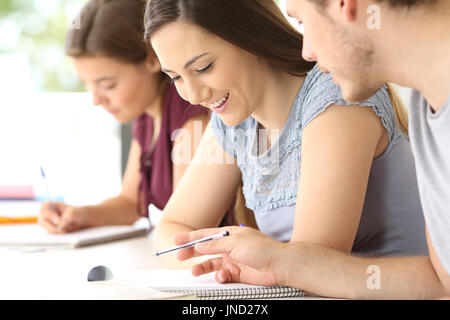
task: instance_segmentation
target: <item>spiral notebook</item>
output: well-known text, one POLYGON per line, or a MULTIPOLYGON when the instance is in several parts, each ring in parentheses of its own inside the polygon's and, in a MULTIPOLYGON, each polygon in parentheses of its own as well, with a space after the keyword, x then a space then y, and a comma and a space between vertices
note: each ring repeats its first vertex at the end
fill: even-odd
POLYGON ((137 285, 144 286, 164 292, 195 295, 197 299, 204 300, 256 299, 265 299, 295 297, 299 297, 304 295, 303 290, 295 288, 283 286, 257 286, 238 283, 230 283, 222 284, 217 282, 214 277, 214 273, 203 275, 199 277, 194 277, 189 270, 165 270, 154 270, 136 271, 120 276, 120 279, 137 285))

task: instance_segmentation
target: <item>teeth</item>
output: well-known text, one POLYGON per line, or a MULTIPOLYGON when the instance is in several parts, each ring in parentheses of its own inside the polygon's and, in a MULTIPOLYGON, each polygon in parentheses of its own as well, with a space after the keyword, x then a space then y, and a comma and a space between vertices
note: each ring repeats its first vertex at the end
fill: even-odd
POLYGON ((210 104, 211 109, 212 108, 216 108, 223 104, 228 98, 229 97, 229 93, 227 93, 227 95, 222 98, 214 103, 210 104))

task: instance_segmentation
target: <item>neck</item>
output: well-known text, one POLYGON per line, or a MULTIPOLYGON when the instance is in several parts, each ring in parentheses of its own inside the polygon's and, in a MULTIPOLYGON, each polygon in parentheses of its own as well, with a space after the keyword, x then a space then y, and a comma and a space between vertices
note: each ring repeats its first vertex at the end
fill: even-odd
POLYGON ((379 59, 382 68, 376 71, 385 76, 385 81, 397 83, 403 86, 410 87, 420 91, 431 105, 435 111, 439 110, 446 102, 450 93, 450 77, 448 73, 450 69, 450 33, 443 30, 450 30, 450 8, 449 1, 445 0, 430 8, 422 7, 403 11, 399 9, 386 10, 385 15, 390 15, 382 20, 388 34, 380 32, 378 40, 378 47, 382 50, 379 59))
POLYGON ((266 79, 265 87, 270 89, 266 90, 257 109, 252 114, 252 115, 264 129, 268 130, 270 140, 270 133, 273 130, 277 130, 281 132, 287 120, 297 93, 304 79, 303 77, 296 77, 283 72, 273 72, 266 79))

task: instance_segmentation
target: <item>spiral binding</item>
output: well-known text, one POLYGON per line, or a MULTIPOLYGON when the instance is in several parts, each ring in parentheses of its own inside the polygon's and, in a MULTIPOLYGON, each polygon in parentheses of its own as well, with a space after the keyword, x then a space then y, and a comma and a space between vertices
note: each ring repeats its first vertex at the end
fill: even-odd
POLYGON ((247 299, 282 298, 304 296, 304 291, 296 288, 284 286, 273 286, 269 287, 245 288, 223 289, 209 289, 205 290, 199 289, 177 290, 163 290, 172 293, 191 294, 195 294, 199 300, 224 300, 247 299))

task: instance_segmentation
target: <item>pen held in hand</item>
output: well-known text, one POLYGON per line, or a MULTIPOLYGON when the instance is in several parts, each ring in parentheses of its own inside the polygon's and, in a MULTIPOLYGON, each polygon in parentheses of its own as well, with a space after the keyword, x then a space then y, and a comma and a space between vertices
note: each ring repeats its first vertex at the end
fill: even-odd
POLYGON ((49 202, 50 208, 53 210, 51 211, 57 212, 56 209, 56 208, 53 203, 52 199, 50 195, 48 183, 46 177, 44 170, 42 166, 40 166, 41 174, 43 178, 45 184, 47 195, 47 201, 49 202))
POLYGON ((165 250, 157 252, 152 256, 158 256, 174 251, 185 248, 187 248, 195 246, 195 244, 199 243, 208 242, 206 241, 216 240, 224 237, 229 236, 229 233, 230 232, 226 231, 221 233, 213 235, 203 238, 189 242, 182 245, 178 246, 165 250))

